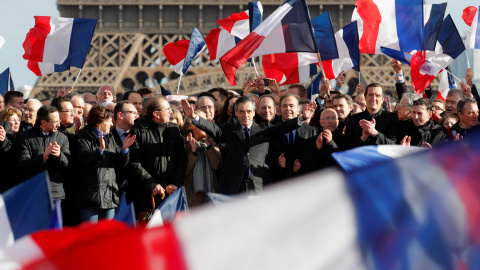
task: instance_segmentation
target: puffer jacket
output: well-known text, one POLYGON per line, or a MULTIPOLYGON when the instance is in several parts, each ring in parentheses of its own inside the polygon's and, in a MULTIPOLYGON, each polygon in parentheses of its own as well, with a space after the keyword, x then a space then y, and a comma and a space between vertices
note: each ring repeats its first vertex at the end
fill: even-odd
POLYGON ((410 136, 411 140, 410 145, 413 146, 420 146, 424 143, 429 143, 432 147, 437 145, 448 141, 447 133, 444 127, 440 125, 435 123, 431 118, 427 123, 421 126, 417 127, 413 123, 402 131, 402 135, 399 141, 405 136, 410 136))
POLYGON ((91 126, 87 126, 79 132, 76 148, 79 162, 78 167, 80 174, 78 201, 80 207, 95 209, 111 209, 117 207, 119 200, 119 188, 116 179, 115 168, 126 166, 129 160, 129 153, 123 154, 120 147, 116 143, 111 133, 104 136, 105 144, 105 148, 102 154, 98 148, 100 143, 99 139, 91 126))

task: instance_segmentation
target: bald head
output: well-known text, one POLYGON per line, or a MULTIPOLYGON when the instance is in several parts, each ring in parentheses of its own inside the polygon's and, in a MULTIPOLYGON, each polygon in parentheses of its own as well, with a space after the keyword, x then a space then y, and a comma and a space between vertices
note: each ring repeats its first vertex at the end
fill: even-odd
POLYGON ((320 120, 320 124, 325 131, 327 129, 333 132, 337 129, 339 122, 338 116, 336 111, 335 110, 331 108, 327 108, 321 113, 320 120))
POLYGON ((112 102, 114 102, 116 97, 115 98, 115 93, 114 88, 110 85, 102 85, 104 86, 100 87, 98 91, 97 90, 96 98, 99 103, 102 103, 108 100, 112 102))
POLYGON ((33 99, 29 99, 27 103, 25 105, 23 119, 27 125, 28 124, 29 126, 33 126, 35 123, 37 117, 37 113, 38 109, 42 106, 42 104, 39 100, 33 99))

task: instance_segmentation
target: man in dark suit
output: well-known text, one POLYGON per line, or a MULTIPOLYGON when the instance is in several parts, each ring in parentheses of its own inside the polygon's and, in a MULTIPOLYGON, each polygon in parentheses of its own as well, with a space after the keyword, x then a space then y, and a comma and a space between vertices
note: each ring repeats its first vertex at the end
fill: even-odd
POLYGON ((384 110, 382 107, 384 100, 384 91, 382 86, 377 83, 373 83, 368 85, 365 91, 365 97, 367 105, 367 109, 363 112, 351 116, 345 132, 345 140, 347 144, 347 148, 352 148, 364 145, 373 145, 396 144, 399 136, 398 121, 398 116, 395 114, 384 110))
POLYGON ((303 115, 296 119, 292 119, 281 124, 263 129, 253 121, 255 113, 255 101, 249 97, 244 96, 237 100, 234 107, 239 123, 234 125, 227 124, 220 127, 206 120, 195 115, 191 106, 186 100, 182 100, 182 104, 185 114, 193 119, 194 125, 208 133, 209 136, 218 142, 225 143, 224 161, 224 165, 218 187, 219 193, 228 194, 236 194, 240 192, 246 192, 261 191, 264 184, 271 183, 271 172, 268 163, 267 156, 270 141, 280 137, 289 132, 294 130, 303 124, 306 119, 310 119, 314 112, 316 105, 313 103, 305 110, 303 115))
MULTIPOLYGON (((276 182, 302 173, 300 161, 302 158, 304 146, 307 139, 317 134, 314 127, 307 125, 303 125, 271 142, 269 152, 270 152, 273 181, 276 182)), ((298 117, 300 111, 299 98, 293 94, 287 93, 280 99, 280 110, 283 123, 284 122, 298 117)))

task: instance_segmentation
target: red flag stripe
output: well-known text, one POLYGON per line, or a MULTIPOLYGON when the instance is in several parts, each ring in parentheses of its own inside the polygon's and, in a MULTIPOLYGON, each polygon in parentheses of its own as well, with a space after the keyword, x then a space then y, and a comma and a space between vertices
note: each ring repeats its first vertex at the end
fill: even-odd
POLYGON ((209 51, 211 61, 217 58, 217 54, 218 42, 221 29, 222 28, 214 28, 216 29, 211 29, 209 33, 205 38, 205 41, 209 51))
POLYGON ((245 12, 242 12, 238 13, 234 13, 230 16, 224 19, 221 19, 217 20, 217 23, 224 29, 231 33, 234 26, 237 21, 249 19, 249 15, 245 12))
POLYGON ((471 26, 472 23, 478 8, 473 6, 468 6, 470 7, 465 8, 462 15, 462 18, 464 21, 468 26, 471 26))
POLYGON ((360 53, 365 54, 375 54, 376 41, 379 33, 379 29, 382 19, 380 11, 375 3, 371 0, 359 0, 355 2, 355 4, 358 13, 363 21, 363 34, 359 41, 359 45, 360 53))
POLYGON ((172 64, 172 65, 176 65, 177 64, 184 59, 188 50, 189 42, 191 41, 183 39, 185 40, 181 40, 174 43, 170 43, 164 46, 163 51, 163 53, 168 62, 172 64))
POLYGON ((35 16, 35 26, 30 29, 23 44, 23 47, 25 51, 23 58, 27 60, 31 60, 39 62, 43 62, 43 57, 45 45, 45 41, 48 35, 51 31, 50 22, 50 16, 35 16))

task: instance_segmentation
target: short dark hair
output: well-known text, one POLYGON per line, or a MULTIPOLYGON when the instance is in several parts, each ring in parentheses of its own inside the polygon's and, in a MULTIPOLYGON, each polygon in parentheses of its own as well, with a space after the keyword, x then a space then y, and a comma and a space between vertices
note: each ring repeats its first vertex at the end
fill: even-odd
POLYGON ((117 102, 114 108, 113 114, 114 120, 115 121, 117 120, 117 116, 118 112, 123 112, 125 103, 126 104, 133 104, 128 100, 124 100, 117 102))
POLYGON ((286 93, 280 98, 279 103, 279 108, 281 108, 282 103, 285 98, 289 97, 293 97, 295 98, 297 102, 297 107, 300 103, 300 98, 297 96, 293 94, 289 93, 286 93))
POLYGON ((342 98, 346 100, 346 101, 349 106, 353 106, 353 100, 350 95, 343 94, 339 94, 332 97, 332 106, 334 101, 334 100, 341 99, 342 99, 342 98))
POLYGON ((477 104, 476 100, 471 98, 462 98, 457 104, 457 113, 463 113, 465 109, 466 104, 469 103, 473 104, 477 104))
POLYGON ((365 94, 364 92, 365 97, 366 97, 368 93, 368 89, 372 87, 380 87, 382 90, 382 95, 384 98, 385 94, 384 89, 382 85, 378 83, 372 83, 368 85, 367 86, 365 90, 365 94))
POLYGON ((161 96, 156 96, 152 102, 151 102, 147 105, 145 114, 149 119, 153 119, 153 113, 162 109, 160 105, 160 101, 163 100, 168 101, 165 97, 161 96))
POLYGON ((228 96, 229 95, 228 92, 223 88, 213 88, 209 90, 206 92, 211 93, 218 92, 220 96, 224 101, 228 96))
POLYGON ((430 100, 426 98, 421 98, 414 101, 413 102, 413 106, 425 106, 425 107, 427 111, 431 111, 432 107, 432 104, 430 100))
POLYGON ((88 115, 87 119, 87 123, 90 127, 95 128, 97 124, 98 124, 108 119, 113 117, 113 112, 109 109, 106 108, 99 105, 94 105, 96 106, 93 106, 88 115))
POLYGON ((141 95, 141 96, 149 94, 154 94, 154 92, 151 88, 147 87, 143 87, 139 89, 138 88, 137 93, 141 95))
POLYGON ((50 114, 56 112, 58 112, 58 109, 55 107, 51 105, 45 105, 41 107, 40 107, 38 111, 37 112, 37 116, 36 120, 35 125, 39 126, 41 125, 41 121, 44 120, 48 122, 49 120, 50 122, 50 114))
POLYGON ((133 93, 137 93, 138 95, 138 92, 136 91, 128 91, 124 93, 121 99, 122 100, 128 100, 130 95, 133 93))
POLYGON ((293 84, 288 86, 288 89, 297 88, 299 89, 299 96, 300 94, 299 98, 303 98, 307 97, 307 91, 305 87, 301 84, 293 84))
POLYGON ((13 90, 11 91, 7 91, 4 95, 4 102, 5 104, 12 103, 13 98, 22 97, 23 99, 24 95, 22 92, 13 90))
POLYGON ((214 103, 216 102, 216 99, 214 95, 208 92, 203 92, 199 94, 197 98, 197 103, 199 99, 204 96, 207 96, 213 99, 214 103))
POLYGON ((247 96, 240 96, 236 101, 234 105, 234 111, 237 111, 239 104, 248 103, 248 102, 252 103, 254 111, 256 108, 256 104, 254 100, 251 97, 247 96))
POLYGON ((57 108, 58 111, 63 111, 64 109, 62 103, 65 102, 70 102, 71 104, 71 98, 70 98, 66 96, 61 96, 63 97, 58 97, 54 98, 51 102, 51 105, 57 108))

